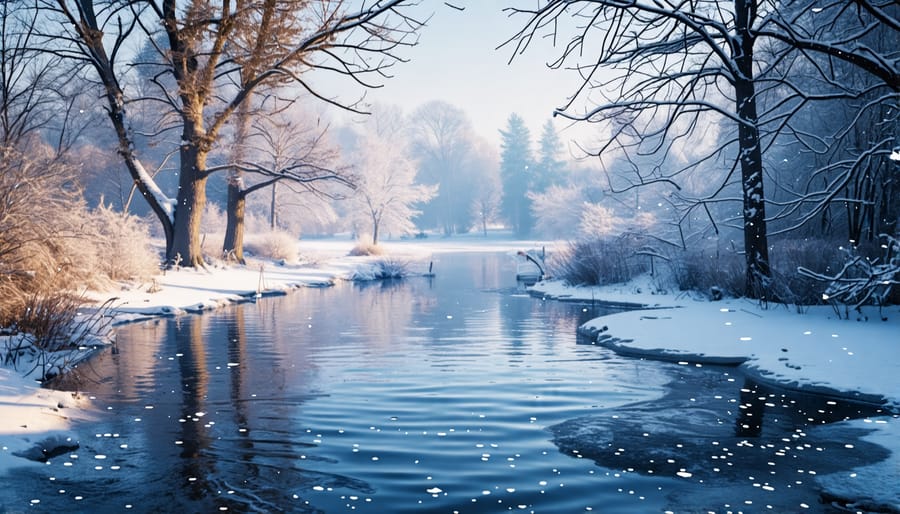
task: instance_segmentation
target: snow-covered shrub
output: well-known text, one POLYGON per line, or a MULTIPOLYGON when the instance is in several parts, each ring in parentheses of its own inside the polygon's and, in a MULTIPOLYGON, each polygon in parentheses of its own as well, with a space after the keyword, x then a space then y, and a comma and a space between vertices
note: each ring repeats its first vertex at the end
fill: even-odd
POLYGON ((215 232, 211 233, 203 233, 201 236, 201 251, 207 261, 215 263, 224 260, 223 252, 225 236, 224 232, 215 232))
POLYGON ((379 259, 376 263, 379 270, 378 277, 383 279, 398 278, 402 278, 408 274, 409 262, 398 260, 389 256, 379 259))
POLYGON ((201 224, 203 233, 220 233, 224 234, 226 230, 227 218, 225 211, 216 203, 211 201, 207 201, 204 207, 201 224))
POLYGON ((116 211, 109 207, 101 205, 91 212, 90 220, 96 232, 93 241, 97 258, 96 264, 99 270, 109 278, 115 280, 147 278, 159 272, 160 256, 150 247, 149 230, 143 220, 132 215, 116 211))
POLYGON ((897 293, 900 282, 900 239, 882 233, 881 255, 877 257, 868 257, 862 254, 858 247, 843 248, 846 257, 842 268, 835 273, 820 273, 801 267, 799 273, 812 279, 828 284, 821 298, 835 306, 840 305, 855 309, 865 305, 876 305, 881 306, 898 302, 897 293))
POLYGON ((0 147, 0 327, 10 325, 23 315, 28 298, 33 292, 66 288, 81 282, 94 262, 93 247, 86 236, 85 210, 77 189, 72 186, 73 169, 43 154, 40 147, 29 147, 24 151, 11 147, 0 147))
POLYGON ((802 239, 790 237, 782 239, 770 239, 771 244, 769 255, 773 278, 769 283, 770 290, 767 296, 783 303, 791 303, 799 306, 820 304, 826 285, 797 271, 802 268, 821 270, 826 273, 835 273, 842 265, 843 257, 838 244, 830 240, 806 238, 802 239))
POLYGON ((636 255, 640 247, 636 239, 628 237, 602 238, 576 240, 569 243, 566 247, 552 255, 548 263, 548 274, 562 280, 571 285, 600 285, 626 282, 640 274, 649 271, 649 259, 636 255))
POLYGON ((280 230, 276 230, 250 236, 245 244, 245 250, 250 253, 256 256, 277 260, 283 260, 289 262, 296 262, 299 258, 298 238, 292 234, 280 230))

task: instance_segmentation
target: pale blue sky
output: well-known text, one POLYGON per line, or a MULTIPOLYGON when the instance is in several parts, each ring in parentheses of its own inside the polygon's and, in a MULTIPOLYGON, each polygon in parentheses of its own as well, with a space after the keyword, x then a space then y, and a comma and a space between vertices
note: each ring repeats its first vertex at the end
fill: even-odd
MULTIPOLYGON (((458 11, 437 0, 424 2, 422 10, 434 13, 427 26, 422 29, 418 46, 404 51, 410 62, 397 64, 392 70, 394 77, 386 81, 383 88, 368 91, 366 99, 370 102, 400 105, 406 113, 431 100, 444 100, 466 111, 478 133, 494 142, 499 142, 498 130, 504 127, 510 113, 515 112, 524 118, 536 140, 541 127, 551 116, 554 108, 562 105, 579 84, 578 76, 571 71, 547 69, 546 63, 556 57, 561 50, 544 41, 536 41, 524 55, 518 55, 510 65, 508 61, 515 48, 511 46, 495 49, 519 29, 524 20, 519 17, 508 18, 502 8, 520 0, 453 0, 451 4, 465 7, 465 11, 458 11)), ((363 91, 343 80, 340 86, 342 99, 353 98, 363 91)), ((564 128, 570 124, 557 118, 556 125, 565 141, 576 137, 576 130, 564 128)), ((582 136, 586 128, 577 130, 582 136)))

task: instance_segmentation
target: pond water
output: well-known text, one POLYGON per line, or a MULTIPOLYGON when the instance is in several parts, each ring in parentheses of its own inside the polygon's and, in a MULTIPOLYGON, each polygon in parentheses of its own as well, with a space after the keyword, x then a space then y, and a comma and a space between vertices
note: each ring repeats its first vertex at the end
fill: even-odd
POLYGON ((859 441, 860 433, 816 433, 809 426, 867 412, 854 406, 768 391, 748 382, 734 368, 700 367, 624 358, 575 338, 577 325, 603 312, 590 305, 540 301, 517 289, 514 262, 504 254, 446 254, 435 261, 436 277, 310 289, 200 315, 150 321, 121 327, 116 350, 103 353, 70 377, 68 385, 94 398, 96 421, 75 426, 81 448, 50 459, 46 466, 15 473, 0 490, 0 511, 107 512, 509 512, 798 511, 827 511, 810 475, 880 458, 879 448, 859 441))

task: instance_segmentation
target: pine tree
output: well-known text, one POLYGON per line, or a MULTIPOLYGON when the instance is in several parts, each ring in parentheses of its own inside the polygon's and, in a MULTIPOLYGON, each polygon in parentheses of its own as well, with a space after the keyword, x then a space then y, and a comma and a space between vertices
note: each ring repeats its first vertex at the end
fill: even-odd
POLYGON ((538 157, 532 182, 529 190, 534 193, 544 193, 552 185, 561 184, 565 163, 557 158, 560 152, 561 142, 551 120, 548 119, 542 128, 542 132, 538 144, 538 157))
POLYGON ((531 149, 531 139, 529 131, 521 117, 514 113, 508 119, 506 129, 500 131, 502 137, 501 148, 501 178, 503 190, 502 213, 517 236, 524 236, 529 234, 533 226, 533 218, 531 212, 531 200, 526 196, 533 178, 534 164, 531 149))

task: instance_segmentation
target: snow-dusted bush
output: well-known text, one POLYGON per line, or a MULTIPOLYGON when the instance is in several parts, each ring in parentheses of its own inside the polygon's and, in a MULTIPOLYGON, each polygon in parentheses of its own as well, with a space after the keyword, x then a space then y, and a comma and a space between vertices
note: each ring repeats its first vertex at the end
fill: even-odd
POLYGON ((577 240, 569 243, 566 247, 552 255, 548 263, 548 273, 552 276, 563 280, 570 285, 600 285, 626 282, 643 273, 649 271, 649 260, 645 257, 637 255, 640 245, 636 239, 627 237, 601 238, 577 240))
POLYGON ((389 256, 378 260, 377 264, 379 271, 379 278, 385 279, 405 277, 408 273, 409 263, 389 256))
POLYGON ((85 210, 77 190, 72 187, 72 169, 42 154, 40 147, 23 150, 10 147, 0 147, 0 327, 15 324, 16 319, 24 315, 29 296, 36 291, 46 291, 68 287, 83 280, 94 257, 88 238, 84 238, 85 210))
POLYGON ((147 276, 157 270, 157 260, 147 249, 146 232, 137 220, 103 207, 91 212, 86 206, 74 184, 72 168, 49 156, 44 155, 39 146, 22 151, 14 148, 0 148, 0 327, 14 327, 19 330, 37 315, 52 316, 48 309, 62 308, 67 295, 86 287, 105 285, 111 279, 147 276))
POLYGON ((149 230, 143 220, 132 215, 116 211, 109 207, 101 205, 91 212, 90 220, 95 232, 93 242, 97 257, 96 266, 107 277, 114 280, 130 279, 134 278, 141 279, 147 278, 159 272, 160 256, 150 247, 149 230))
POLYGON ((225 233, 227 222, 227 217, 225 211, 216 203, 208 200, 205 205, 201 220, 202 228, 203 233, 225 233))
POLYGON ((897 302, 897 291, 900 284, 900 239, 882 233, 881 255, 877 257, 868 257, 861 253, 859 247, 841 248, 845 255, 843 266, 835 273, 819 273, 803 267, 799 268, 799 273, 810 278, 828 284, 821 298, 835 306, 841 305, 855 309, 868 304, 880 306, 897 302))
POLYGON ((244 246, 246 251, 256 256, 277 260, 283 260, 289 262, 296 262, 299 258, 299 251, 298 240, 296 236, 284 231, 276 230, 250 236, 244 246))

